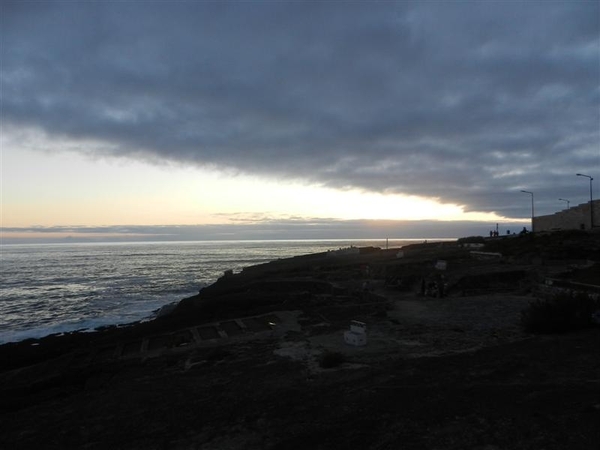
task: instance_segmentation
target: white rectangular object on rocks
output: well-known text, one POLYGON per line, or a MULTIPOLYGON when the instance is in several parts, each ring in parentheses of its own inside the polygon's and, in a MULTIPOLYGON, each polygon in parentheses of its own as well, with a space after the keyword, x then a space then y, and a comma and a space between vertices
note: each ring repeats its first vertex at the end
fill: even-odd
POLYGON ((345 343, 350 345, 357 346, 362 346, 366 345, 367 341, 366 328, 366 324, 363 322, 351 320, 350 330, 345 331, 344 336, 345 343))
POLYGON ((350 345, 357 346, 362 346, 366 345, 367 341, 367 339, 366 334, 362 333, 358 333, 351 331, 345 331, 344 336, 345 343, 350 345))

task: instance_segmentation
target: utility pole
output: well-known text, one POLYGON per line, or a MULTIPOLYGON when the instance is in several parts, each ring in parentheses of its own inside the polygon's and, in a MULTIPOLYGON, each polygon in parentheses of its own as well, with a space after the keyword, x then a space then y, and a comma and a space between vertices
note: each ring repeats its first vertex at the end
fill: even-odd
POLYGON ((522 193, 526 193, 531 195, 531 228, 532 234, 535 230, 534 229, 534 193, 529 191, 521 190, 522 193))

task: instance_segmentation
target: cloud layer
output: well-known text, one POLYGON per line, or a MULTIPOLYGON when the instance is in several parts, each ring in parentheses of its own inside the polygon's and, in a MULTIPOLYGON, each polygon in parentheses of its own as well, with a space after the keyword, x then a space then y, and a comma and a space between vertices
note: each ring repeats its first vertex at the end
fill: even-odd
MULTIPOLYGON (((267 220, 251 223, 208 225, 181 225, 147 226, 143 225, 123 226, 71 227, 64 226, 42 227, 8 227, 0 228, 0 236, 4 243, 58 242, 117 241, 184 241, 217 240, 330 239, 384 239, 388 237, 396 239, 415 239, 456 238, 474 235, 486 235, 492 227, 490 223, 471 221, 455 221, 449 222, 425 220, 420 221, 305 219, 285 219, 283 220, 267 220)), ((503 223, 498 226, 500 234, 517 233, 527 224, 519 223, 503 223)))
POLYGON ((333 187, 429 196, 477 211, 493 211, 508 217, 528 217, 528 199, 519 189, 533 190, 542 211, 545 204, 559 210, 558 197, 585 200, 587 185, 575 177, 576 171, 600 176, 600 7, 598 2, 420 2, 14 2, 2 2, 2 117, 6 132, 39 129, 51 137, 95 143, 80 151, 219 168, 277 178, 291 178, 333 187))

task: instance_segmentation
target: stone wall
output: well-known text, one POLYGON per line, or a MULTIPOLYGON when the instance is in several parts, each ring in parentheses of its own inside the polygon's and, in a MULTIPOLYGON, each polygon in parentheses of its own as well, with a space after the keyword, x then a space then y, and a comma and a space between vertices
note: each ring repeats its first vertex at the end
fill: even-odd
MULTIPOLYGON (((540 216, 534 218, 534 228, 535 232, 557 230, 580 229, 591 230, 590 201, 550 215, 540 216)), ((593 204, 594 220, 594 227, 600 227, 600 200, 594 200, 593 204)))

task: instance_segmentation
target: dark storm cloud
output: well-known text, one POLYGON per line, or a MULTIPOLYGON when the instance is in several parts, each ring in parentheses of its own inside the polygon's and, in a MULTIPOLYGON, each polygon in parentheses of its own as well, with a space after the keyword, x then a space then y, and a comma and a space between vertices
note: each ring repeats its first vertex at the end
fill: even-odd
POLYGON ((2 73, 3 119, 9 128, 31 126, 56 136, 97 141, 94 151, 158 161, 166 160, 320 183, 327 186, 430 196, 466 206, 468 210, 493 211, 510 216, 528 216, 528 202, 519 189, 534 190, 541 213, 560 209, 559 197, 585 202, 585 184, 574 176, 577 171, 600 176, 600 9, 598 2, 463 2, 457 3, 327 2, 6 2, 2 4, 2 73))

